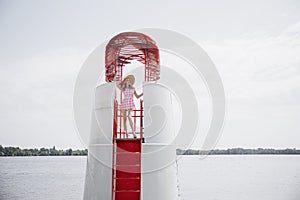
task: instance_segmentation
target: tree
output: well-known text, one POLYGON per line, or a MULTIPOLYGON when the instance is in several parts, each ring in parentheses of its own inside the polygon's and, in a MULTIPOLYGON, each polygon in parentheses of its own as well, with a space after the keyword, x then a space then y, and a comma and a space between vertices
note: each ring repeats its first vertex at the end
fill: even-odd
POLYGON ((66 155, 72 155, 72 149, 71 148, 66 151, 66 155))

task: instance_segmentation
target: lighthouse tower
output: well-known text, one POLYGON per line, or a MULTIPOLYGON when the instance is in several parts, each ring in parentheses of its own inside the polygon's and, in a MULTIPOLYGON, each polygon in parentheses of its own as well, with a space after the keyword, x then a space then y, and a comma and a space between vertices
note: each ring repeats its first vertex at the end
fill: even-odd
POLYGON ((91 120, 90 139, 88 149, 88 155, 84 193, 84 200, 174 200, 178 199, 178 191, 176 159, 176 147, 171 143, 175 138, 172 121, 173 112, 171 95, 169 90, 164 86, 159 84, 160 74, 160 66, 159 51, 155 42, 148 36, 144 34, 135 32, 124 32, 113 37, 108 43, 106 47, 105 58, 105 77, 106 83, 100 85, 95 88, 95 98, 91 120), (120 109, 122 98, 122 92, 115 86, 120 83, 125 76, 123 73, 123 68, 134 60, 141 62, 144 66, 143 98, 132 112, 133 128, 138 138, 134 138, 132 131, 125 135, 122 113, 120 109))

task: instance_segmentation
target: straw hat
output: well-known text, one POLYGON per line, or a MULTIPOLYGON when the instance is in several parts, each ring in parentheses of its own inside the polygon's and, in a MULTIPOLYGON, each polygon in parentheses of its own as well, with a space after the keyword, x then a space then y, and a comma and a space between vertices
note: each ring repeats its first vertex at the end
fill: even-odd
POLYGON ((130 75, 126 76, 123 80, 122 83, 123 85, 126 79, 130 79, 131 85, 133 85, 135 81, 135 79, 134 75, 130 75))

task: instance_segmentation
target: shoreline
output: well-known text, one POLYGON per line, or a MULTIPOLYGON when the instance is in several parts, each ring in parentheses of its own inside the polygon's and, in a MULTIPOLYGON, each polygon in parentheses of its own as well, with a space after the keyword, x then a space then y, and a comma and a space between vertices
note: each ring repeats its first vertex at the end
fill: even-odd
MULTIPOLYGON (((196 157, 207 156, 211 156, 216 157, 221 156, 219 157, 234 156, 246 156, 244 157, 251 156, 288 156, 295 157, 300 156, 300 154, 214 154, 210 155, 211 154, 207 155, 176 155, 178 156, 189 157, 193 157, 198 156, 196 157)), ((0 158, 17 158, 40 157, 63 157, 87 157, 87 155, 67 156, 61 156, 58 155, 54 156, 0 156, 0 158)))
MULTIPOLYGON (((176 149, 176 156, 185 155, 196 155, 200 156, 217 155, 300 155, 300 149, 292 148, 278 149, 268 148, 246 149, 238 147, 238 148, 219 149, 205 150, 200 150, 190 149, 184 150, 180 149, 176 149)), ((22 157, 26 156, 30 157, 43 156, 88 156, 88 149, 78 149, 74 150, 71 148, 63 150, 57 150, 54 145, 52 148, 43 148, 45 147, 39 148, 22 149, 19 147, 4 147, 0 144, 0 157, 22 157)))

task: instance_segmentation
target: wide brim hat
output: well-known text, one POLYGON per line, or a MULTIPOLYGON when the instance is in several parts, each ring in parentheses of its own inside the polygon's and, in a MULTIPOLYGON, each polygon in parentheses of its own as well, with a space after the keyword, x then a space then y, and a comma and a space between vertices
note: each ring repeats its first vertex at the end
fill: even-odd
POLYGON ((131 84, 133 85, 135 81, 135 79, 134 75, 128 75, 124 78, 122 83, 125 83, 123 82, 127 79, 130 79, 131 84))

